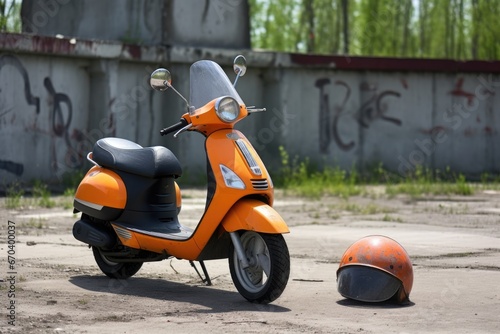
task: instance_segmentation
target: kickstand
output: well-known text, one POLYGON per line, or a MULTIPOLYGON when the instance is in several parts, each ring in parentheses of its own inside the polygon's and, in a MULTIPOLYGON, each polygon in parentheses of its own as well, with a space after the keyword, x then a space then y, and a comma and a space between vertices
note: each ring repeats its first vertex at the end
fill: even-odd
POLYGON ((195 270, 198 275, 202 281, 204 283, 208 286, 210 286, 212 285, 210 277, 208 274, 207 270, 203 261, 199 261, 200 265, 205 276, 205 278, 202 277, 202 276, 195 265, 193 261, 189 261, 191 265, 195 270))

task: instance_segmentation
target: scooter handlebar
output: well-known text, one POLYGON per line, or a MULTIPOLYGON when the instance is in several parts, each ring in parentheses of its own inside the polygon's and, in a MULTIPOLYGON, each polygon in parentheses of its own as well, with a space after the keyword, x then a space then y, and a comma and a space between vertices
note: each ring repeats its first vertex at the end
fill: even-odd
POLYGON ((179 130, 186 126, 188 123, 184 118, 180 118, 182 119, 177 123, 161 130, 160 131, 161 136, 167 135, 168 134, 179 130))

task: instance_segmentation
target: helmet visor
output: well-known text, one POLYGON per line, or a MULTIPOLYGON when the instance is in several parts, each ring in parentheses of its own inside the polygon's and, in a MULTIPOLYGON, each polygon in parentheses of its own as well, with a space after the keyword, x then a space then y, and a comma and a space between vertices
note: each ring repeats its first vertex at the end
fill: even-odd
POLYGON ((372 267, 364 266, 351 266, 353 265, 341 268, 337 275, 338 290, 341 295, 347 298, 365 302, 380 302, 385 301, 393 297, 402 285, 401 281, 395 277, 381 270, 372 267))

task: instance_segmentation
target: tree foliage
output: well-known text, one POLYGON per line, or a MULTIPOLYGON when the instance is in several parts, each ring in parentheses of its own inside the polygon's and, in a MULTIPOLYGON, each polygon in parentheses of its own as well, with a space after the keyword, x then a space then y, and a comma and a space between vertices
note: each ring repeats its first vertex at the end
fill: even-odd
POLYGON ((500 60, 500 26, 497 22, 500 12, 500 1, 486 0, 294 0, 290 1, 278 0, 249 0, 251 11, 252 32, 252 47, 279 51, 327 54, 343 54, 373 56, 413 57, 500 60))
POLYGON ((20 10, 20 2, 12 0, 10 1, 4 0, 0 0, 0 31, 7 31, 20 32, 21 28, 21 22, 19 14, 20 10))

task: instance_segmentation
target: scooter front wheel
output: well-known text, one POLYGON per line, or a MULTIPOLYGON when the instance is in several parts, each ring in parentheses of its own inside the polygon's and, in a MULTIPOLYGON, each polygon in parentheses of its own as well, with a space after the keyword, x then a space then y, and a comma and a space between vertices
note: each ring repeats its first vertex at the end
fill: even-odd
POLYGON ((290 272, 290 261, 288 249, 285 240, 281 234, 266 234, 250 231, 246 231, 240 235, 241 243, 249 264, 249 268, 244 269, 239 260, 236 252, 233 246, 231 246, 229 257, 229 263, 232 280, 240 294, 249 301, 265 304, 273 301, 281 295, 287 284, 290 272))
POLYGON ((143 262, 115 262, 111 261, 103 255, 101 251, 98 247, 92 246, 93 254, 96 262, 102 272, 107 276, 111 278, 118 279, 126 279, 132 276, 138 272, 142 266, 143 262))

